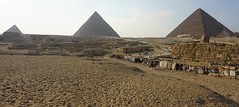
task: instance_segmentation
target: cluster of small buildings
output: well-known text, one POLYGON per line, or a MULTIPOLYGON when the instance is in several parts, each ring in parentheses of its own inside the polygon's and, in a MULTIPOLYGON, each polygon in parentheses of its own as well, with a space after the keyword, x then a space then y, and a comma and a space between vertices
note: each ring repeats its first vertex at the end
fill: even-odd
POLYGON ((146 65, 149 67, 159 69, 164 69, 178 71, 192 72, 200 74, 206 74, 218 76, 229 76, 236 77, 238 74, 239 76, 239 66, 237 65, 238 66, 214 65, 210 65, 210 63, 186 61, 176 59, 166 58, 150 58, 142 56, 129 56, 131 55, 126 56, 114 55, 110 58, 124 59, 123 60, 129 61, 133 63, 139 63, 145 65, 146 65))

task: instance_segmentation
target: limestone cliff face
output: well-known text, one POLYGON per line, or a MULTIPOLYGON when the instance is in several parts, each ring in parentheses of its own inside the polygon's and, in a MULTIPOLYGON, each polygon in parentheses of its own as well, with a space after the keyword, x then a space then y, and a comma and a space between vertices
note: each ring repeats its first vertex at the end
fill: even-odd
POLYGON ((229 29, 219 22, 218 21, 203 10, 202 9, 198 9, 187 18, 178 26, 170 33, 166 36, 169 37, 176 37, 177 35, 188 34, 192 34, 190 35, 196 38, 200 38, 201 36, 218 37, 231 37, 233 33, 233 32, 229 30, 229 29))
POLYGON ((106 21, 96 12, 94 12, 94 13, 81 27, 74 35, 74 36, 81 37, 120 37, 106 21))

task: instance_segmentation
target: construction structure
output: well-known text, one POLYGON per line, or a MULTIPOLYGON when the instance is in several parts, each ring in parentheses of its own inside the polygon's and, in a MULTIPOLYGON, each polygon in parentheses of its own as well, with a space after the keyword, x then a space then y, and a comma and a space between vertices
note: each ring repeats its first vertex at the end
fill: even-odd
POLYGON ((120 37, 106 21, 96 12, 94 12, 94 13, 81 27, 74 35, 74 36, 79 37, 120 37))
POLYGON ((233 32, 226 27, 210 15, 203 10, 199 8, 194 12, 187 18, 178 26, 170 33, 166 36, 167 38, 172 37, 176 37, 179 35, 186 35, 184 34, 190 35, 193 37, 198 39, 202 37, 200 36, 213 37, 229 37, 233 36, 233 32))

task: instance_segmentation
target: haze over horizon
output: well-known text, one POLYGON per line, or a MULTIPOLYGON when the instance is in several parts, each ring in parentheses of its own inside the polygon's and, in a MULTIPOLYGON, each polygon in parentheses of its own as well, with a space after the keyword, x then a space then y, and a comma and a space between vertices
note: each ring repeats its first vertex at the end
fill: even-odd
POLYGON ((184 20, 197 9, 201 8, 228 28, 234 32, 239 32, 239 14, 236 14, 239 9, 238 5, 239 1, 235 0, 226 1, 224 0, 197 1, 195 0, 182 0, 178 1, 174 0, 169 1, 167 0, 111 0, 112 1, 104 0, 100 0, 96 1, 92 0, 0 0, 0 12, 1 16, 0 21, 0 34, 2 33, 14 25, 17 25, 21 31, 25 34, 45 34, 68 35, 73 35, 84 23, 96 10, 114 30, 122 37, 165 37, 184 20))

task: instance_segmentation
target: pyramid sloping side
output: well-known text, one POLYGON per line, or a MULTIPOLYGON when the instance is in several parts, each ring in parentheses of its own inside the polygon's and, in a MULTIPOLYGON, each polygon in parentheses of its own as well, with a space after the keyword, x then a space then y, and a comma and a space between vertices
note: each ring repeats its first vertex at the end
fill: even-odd
POLYGON ((207 13, 202 10, 200 11, 202 11, 201 14, 202 12, 203 24, 204 26, 205 36, 214 37, 231 37, 233 34, 233 32, 231 31, 226 27, 214 18, 207 13))
POLYGON ((187 18, 178 26, 169 34, 168 35, 167 37, 176 37, 177 35, 186 34, 190 34, 196 37, 201 37, 199 36, 205 35, 204 30, 203 22, 201 14, 201 12, 197 10, 198 11, 196 11, 187 18))
POLYGON ((74 35, 74 36, 83 37, 102 37, 100 36, 109 37, 119 37, 119 36, 107 22, 96 12, 82 25, 82 26, 74 35))
POLYGON ((19 33, 20 35, 24 35, 23 34, 20 30, 16 25, 14 25, 6 31, 4 32, 13 33, 19 33))
POLYGON ((167 37, 176 37, 177 35, 186 34, 192 34, 190 35, 196 38, 200 38, 200 37, 205 35, 206 36, 213 37, 232 36, 232 32, 219 22, 207 13, 201 9, 198 9, 185 20, 175 29, 169 34, 168 33, 167 37))

